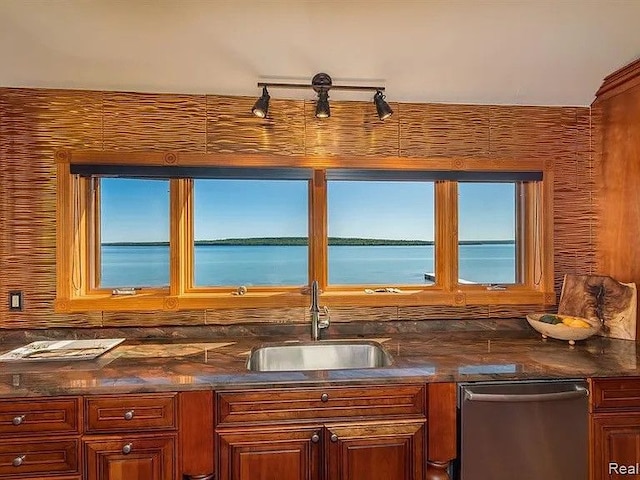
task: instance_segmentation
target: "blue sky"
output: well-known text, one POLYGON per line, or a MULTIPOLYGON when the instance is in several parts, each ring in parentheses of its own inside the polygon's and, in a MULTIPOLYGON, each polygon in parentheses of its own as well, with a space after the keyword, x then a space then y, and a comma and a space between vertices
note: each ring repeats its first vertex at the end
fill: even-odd
MULTIPOLYGON (((307 182, 301 181, 197 180, 195 190, 195 240, 247 237, 307 236, 307 182)), ((424 182, 355 182, 337 181, 328 184, 329 235, 337 237, 355 237, 433 240, 433 184, 424 182)), ((168 241, 169 181, 160 180, 103 179, 101 188, 102 202, 102 242, 168 241)), ((459 190, 460 240, 493 239, 512 239, 514 230, 514 184, 461 184, 459 190)))

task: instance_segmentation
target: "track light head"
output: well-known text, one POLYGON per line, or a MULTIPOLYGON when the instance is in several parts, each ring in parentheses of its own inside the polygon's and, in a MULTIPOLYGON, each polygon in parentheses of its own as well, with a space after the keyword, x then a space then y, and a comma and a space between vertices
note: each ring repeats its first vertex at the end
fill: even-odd
POLYGON ((326 118, 330 117, 330 107, 328 99, 329 97, 327 89, 321 88, 318 91, 318 99, 316 105, 316 109, 315 116, 318 118, 326 118))
POLYGON ((380 120, 385 120, 390 117, 393 113, 393 111, 389 105, 385 100, 385 96, 380 89, 374 94, 373 100, 375 104, 378 116, 379 116, 380 120))
POLYGON ((267 116, 269 105, 270 95, 268 94, 267 87, 264 85, 261 97, 256 101, 252 109, 252 113, 257 117, 261 118, 265 118, 267 116))

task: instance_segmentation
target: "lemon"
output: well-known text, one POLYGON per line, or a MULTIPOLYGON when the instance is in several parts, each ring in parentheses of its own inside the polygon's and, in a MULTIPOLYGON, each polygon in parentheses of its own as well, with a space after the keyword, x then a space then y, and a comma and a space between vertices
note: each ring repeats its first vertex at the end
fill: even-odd
POLYGON ((562 323, 568 326, 576 328, 590 328, 591 326, 589 323, 579 318, 570 316, 563 316, 562 321, 562 323))

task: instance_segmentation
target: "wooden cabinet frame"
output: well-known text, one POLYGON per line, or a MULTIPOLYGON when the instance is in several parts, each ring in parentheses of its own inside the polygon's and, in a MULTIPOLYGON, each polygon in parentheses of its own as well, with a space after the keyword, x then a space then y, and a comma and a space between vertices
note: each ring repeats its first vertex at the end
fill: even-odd
POLYGON ((308 292, 300 287, 252 287, 250 292, 241 296, 231 294, 238 286, 197 288, 193 284, 193 181, 189 179, 170 179, 170 287, 166 289, 145 289, 133 296, 113 297, 110 289, 99 289, 99 183, 95 179, 71 175, 71 165, 210 166, 268 168, 311 168, 313 173, 309 188, 309 278, 319 280, 324 306, 386 306, 524 304, 555 304, 553 285, 553 170, 551 164, 542 160, 512 159, 407 158, 403 157, 366 158, 352 157, 304 157, 250 154, 246 155, 165 152, 123 152, 58 150, 56 154, 57 168, 57 296, 55 307, 58 312, 168 310, 222 308, 287 307, 309 305, 308 292), (364 285, 328 286, 327 263, 327 246, 326 169, 353 168, 362 169, 364 164, 369 169, 420 171, 507 172, 543 172, 543 180, 518 184, 520 201, 518 206, 517 245, 522 283, 508 286, 503 290, 490 291, 484 285, 458 285, 457 208, 457 181, 440 180, 435 182, 435 213, 436 285, 399 285, 403 293, 392 295, 366 295, 364 285))

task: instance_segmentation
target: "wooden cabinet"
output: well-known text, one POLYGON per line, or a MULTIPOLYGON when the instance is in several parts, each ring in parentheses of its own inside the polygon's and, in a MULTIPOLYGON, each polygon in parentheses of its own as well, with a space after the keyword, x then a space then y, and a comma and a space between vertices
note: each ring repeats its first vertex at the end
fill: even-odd
POLYGON ((76 397, 57 397, 59 398, 12 399, 0 400, 0 479, 24 478, 57 478, 62 475, 75 476, 80 473, 80 399, 76 397))
POLYGON ((591 456, 592 460, 591 469, 591 479, 595 480, 636 478, 640 476, 638 465, 640 461, 640 377, 623 378, 592 379, 591 384, 591 456))
POLYGON ((87 478, 89 480, 173 480, 175 476, 174 468, 175 440, 175 435, 158 435, 150 436, 132 434, 116 436, 93 437, 84 442, 87 478))
POLYGON ((85 434, 83 442, 86 465, 85 470, 87 480, 176 480, 176 464, 177 394, 156 394, 116 396, 106 395, 85 397, 85 434))
POLYGON ((421 480, 425 479, 426 447, 426 393, 424 385, 398 385, 394 386, 376 386, 276 389, 224 392, 218 394, 217 429, 220 480, 301 480, 354 480, 358 479, 387 480, 421 480))
MULTIPOLYGON (((597 93, 592 108, 593 179, 598 201, 594 202, 597 221, 593 223, 596 242, 595 260, 596 264, 595 273, 610 276, 621 282, 633 282, 640 285, 640 262, 636 261, 638 239, 640 232, 640 150, 640 59, 606 77, 597 93)), ((640 338, 640 307, 636 326, 637 338, 640 338)))
POLYGON ((219 467, 219 480, 320 480, 322 471, 320 462, 322 426, 299 426, 284 428, 232 430, 219 433, 220 462, 219 467))
POLYGON ((415 480, 424 478, 425 454, 425 423, 421 421, 400 422, 384 423, 330 425, 326 427, 325 449, 327 478, 333 480, 365 479, 370 480, 415 480))

